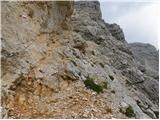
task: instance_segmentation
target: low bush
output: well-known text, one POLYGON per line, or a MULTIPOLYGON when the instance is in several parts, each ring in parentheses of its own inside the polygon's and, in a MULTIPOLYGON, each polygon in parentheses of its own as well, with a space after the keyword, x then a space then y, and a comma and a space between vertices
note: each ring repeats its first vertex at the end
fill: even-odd
POLYGON ((132 118, 130 117, 135 117, 135 114, 133 109, 131 105, 129 105, 125 110, 122 108, 119 109, 119 113, 120 112, 126 115, 127 117, 132 118))
POLYGON ((84 83, 86 87, 91 89, 99 94, 99 93, 103 93, 103 87, 99 85, 97 85, 94 81, 94 79, 88 76, 86 80, 85 79, 84 83))
POLYGON ((106 89, 108 88, 108 84, 107 81, 103 82, 102 81, 102 86, 105 90, 106 89))
POLYGON ((135 117, 135 114, 133 109, 132 106, 129 105, 126 109, 125 115, 128 117, 135 117))

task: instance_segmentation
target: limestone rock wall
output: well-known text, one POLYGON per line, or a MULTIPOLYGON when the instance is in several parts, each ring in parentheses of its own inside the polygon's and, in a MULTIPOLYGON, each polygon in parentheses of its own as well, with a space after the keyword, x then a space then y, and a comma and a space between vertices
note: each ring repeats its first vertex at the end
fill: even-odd
POLYGON ((119 25, 115 24, 107 24, 106 22, 107 27, 112 35, 113 36, 118 40, 123 41, 125 41, 124 33, 123 32, 119 25))
POLYGON ((116 24, 111 25, 104 22, 101 17, 100 5, 98 1, 79 1, 75 2, 71 1, 58 1, 37 2, 2 2, 2 87, 1 97, 2 103, 2 118, 158 118, 158 85, 157 80, 153 81, 151 76, 148 76, 141 71, 136 63, 136 59, 134 58, 134 54, 125 40, 122 29, 116 24), (97 86, 101 86, 102 92, 98 93, 84 84, 87 79, 92 79, 97 86), (132 113, 127 114, 126 109, 131 109, 132 113))
POLYGON ((154 46, 153 46, 149 44, 137 43, 133 43, 128 45, 130 46, 135 58, 139 65, 139 69, 144 73, 145 73, 150 76, 153 77, 158 80, 159 72, 158 74, 159 68, 159 53, 154 46))
MULTIPOLYGON (((2 2, 2 66, 3 72, 2 70, 2 75, 5 79, 9 80, 9 78, 5 78, 8 76, 8 72, 14 74, 14 75, 22 73, 27 73, 29 68, 42 59, 47 49, 47 42, 45 41, 51 32, 60 32, 64 29, 69 29, 69 27, 68 22, 73 10, 72 5, 73 7, 72 2, 67 2, 62 4, 61 2, 2 2)), ((11 79, 14 80, 12 77, 11 79)))
MULTIPOLYGON (((83 19, 83 15, 86 13, 90 13, 89 9, 85 9, 86 7, 91 9, 93 8, 89 5, 84 3, 82 3, 86 5, 81 6, 81 9, 75 7, 74 12, 72 16, 73 30, 77 32, 82 35, 82 37, 86 40, 93 41, 98 44, 99 48, 99 50, 103 55, 107 57, 105 64, 108 64, 121 72, 122 76, 125 76, 126 78, 127 87, 129 89, 133 88, 136 89, 135 92, 136 96, 138 96, 140 100, 135 100, 137 101, 141 101, 141 103, 148 107, 144 108, 140 105, 141 109, 147 113, 146 111, 151 111, 150 109, 154 110, 158 108, 158 97, 159 99, 158 90, 158 83, 157 81, 152 79, 151 77, 144 75, 137 65, 137 60, 135 59, 134 52, 132 54, 132 50, 125 39, 122 29, 116 24, 112 24, 106 23, 101 19, 103 18, 96 19, 92 19, 89 15, 83 19), (87 12, 85 11, 88 10, 87 12)), ((155 115, 151 114, 149 114, 150 117, 155 118, 155 115)), ((81 4, 81 2, 77 3, 77 5, 81 4)), ((157 63, 156 64, 158 67, 157 63)))

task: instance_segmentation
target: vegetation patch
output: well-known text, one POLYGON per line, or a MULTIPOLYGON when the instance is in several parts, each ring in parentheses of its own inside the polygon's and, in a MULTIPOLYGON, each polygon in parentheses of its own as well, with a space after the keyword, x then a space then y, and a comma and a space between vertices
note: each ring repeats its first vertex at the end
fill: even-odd
POLYGON ((135 117, 135 114, 133 109, 132 106, 129 105, 126 109, 125 115, 128 117, 135 117))
POLYGON ((107 81, 103 82, 102 81, 102 86, 105 90, 106 89, 108 88, 108 84, 107 81))
POLYGON ((90 89, 91 89, 99 94, 99 93, 103 93, 103 87, 102 86, 95 83, 93 78, 92 78, 88 76, 86 80, 84 82, 85 86, 90 89))
POLYGON ((135 117, 135 114, 133 109, 131 105, 129 105, 125 110, 122 108, 121 107, 119 111, 124 114, 128 117, 131 118, 131 117, 135 117))

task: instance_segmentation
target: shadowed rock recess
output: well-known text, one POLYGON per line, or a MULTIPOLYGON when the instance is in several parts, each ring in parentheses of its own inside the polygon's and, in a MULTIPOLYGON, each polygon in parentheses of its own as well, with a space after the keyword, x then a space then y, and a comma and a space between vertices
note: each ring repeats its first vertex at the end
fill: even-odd
POLYGON ((87 118, 159 118, 159 90, 158 59, 159 52, 151 45, 139 43, 128 44, 122 30, 119 25, 106 23, 102 18, 100 8, 100 3, 97 1, 79 1, 75 2, 71 1, 58 1, 36 2, 32 1, 28 2, 11 2, 3 1, 1 6, 2 28, 2 36, 1 40, 2 46, 1 55, 1 75, 2 79, 1 84, 1 104, 2 118, 87 118))

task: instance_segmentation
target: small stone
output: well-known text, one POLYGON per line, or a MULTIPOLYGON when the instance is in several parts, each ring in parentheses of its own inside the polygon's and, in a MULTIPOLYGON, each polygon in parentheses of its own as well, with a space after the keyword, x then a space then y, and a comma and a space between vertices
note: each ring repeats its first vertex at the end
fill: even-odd
POLYGON ((81 100, 88 101, 88 99, 86 98, 84 98, 81 100))

